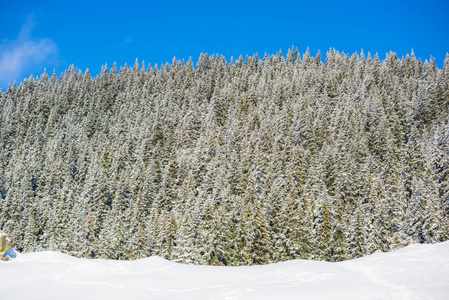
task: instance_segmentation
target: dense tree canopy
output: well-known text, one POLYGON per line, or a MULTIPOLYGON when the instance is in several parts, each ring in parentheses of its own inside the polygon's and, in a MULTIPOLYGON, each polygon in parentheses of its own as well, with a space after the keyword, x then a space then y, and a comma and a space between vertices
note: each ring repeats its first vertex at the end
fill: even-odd
POLYGON ((159 67, 136 63, 133 67, 103 67, 101 74, 95 78, 72 67, 60 76, 44 73, 38 78, 30 78, 0 94, 0 229, 8 232, 16 248, 22 251, 59 250, 76 256, 121 259, 133 259, 155 255, 186 263, 225 265, 262 264, 298 258, 337 261, 362 256, 378 250, 387 251, 412 243, 432 243, 449 240, 449 55, 442 70, 432 60, 423 62, 412 54, 401 59, 389 52, 384 61, 365 53, 349 55, 330 49, 323 64, 319 56, 312 58, 308 50, 302 57, 295 48, 286 54, 246 57, 228 62, 222 56, 202 54, 197 64, 175 60, 159 67))

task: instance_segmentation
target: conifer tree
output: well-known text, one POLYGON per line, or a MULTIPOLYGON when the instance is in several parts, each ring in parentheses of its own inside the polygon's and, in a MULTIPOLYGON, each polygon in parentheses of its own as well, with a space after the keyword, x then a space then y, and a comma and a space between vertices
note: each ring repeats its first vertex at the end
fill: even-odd
POLYGON ((103 66, 98 77, 70 66, 62 75, 44 73, 10 85, 6 91, 0 91, 0 229, 9 233, 17 249, 25 251, 58 250, 77 256, 116 259, 134 259, 155 255, 186 263, 228 265, 262 264, 298 258, 337 261, 402 247, 412 242, 433 243, 449 239, 449 172, 448 55, 441 70, 432 58, 423 62, 412 53, 401 59, 391 51, 382 62, 378 54, 345 54, 330 48, 323 64, 320 52, 313 58, 308 49, 302 55, 293 47, 287 54, 242 56, 228 63, 223 56, 202 54, 195 67, 192 59, 151 66, 137 61, 131 67, 103 66))

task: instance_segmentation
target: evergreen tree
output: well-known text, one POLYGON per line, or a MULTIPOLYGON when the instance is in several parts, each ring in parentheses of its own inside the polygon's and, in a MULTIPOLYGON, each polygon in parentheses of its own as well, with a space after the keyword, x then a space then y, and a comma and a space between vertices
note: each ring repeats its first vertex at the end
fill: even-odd
POLYGON ((313 58, 308 49, 302 56, 292 47, 287 54, 243 56, 229 62, 222 56, 202 54, 195 69, 192 59, 186 62, 174 58, 171 63, 152 66, 137 62, 131 67, 103 66, 98 77, 70 66, 61 76, 45 72, 37 78, 31 77, 0 92, 0 229, 9 233, 16 248, 23 251, 56 250, 82 257, 121 259, 134 259, 155 255, 186 263, 224 265, 262 264, 298 258, 337 261, 402 247, 412 242, 433 243, 449 239, 449 113, 447 109, 449 82, 449 55, 440 70, 432 58, 423 62, 412 53, 401 59, 391 51, 382 62, 379 56, 363 53, 350 55, 330 49, 323 64, 320 52, 313 58))

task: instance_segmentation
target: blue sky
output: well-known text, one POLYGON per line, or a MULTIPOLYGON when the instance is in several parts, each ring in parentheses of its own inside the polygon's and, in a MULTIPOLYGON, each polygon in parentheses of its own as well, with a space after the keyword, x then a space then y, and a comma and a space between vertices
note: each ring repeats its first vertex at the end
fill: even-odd
POLYGON ((66 1, 44 0, 38 1, 0 0, 0 88, 4 89, 15 80, 20 83, 25 77, 40 75, 45 67, 50 74, 54 68, 59 76, 71 63, 83 71, 88 67, 92 75, 98 74, 105 63, 110 67, 115 61, 119 65, 133 65, 136 59, 153 65, 172 61, 173 57, 186 60, 190 57, 196 62, 201 52, 223 54, 229 62, 231 56, 252 55, 257 52, 261 57, 265 53, 274 54, 281 49, 285 54, 293 44, 303 54, 308 46, 313 56, 320 50, 323 55, 331 48, 351 54, 359 51, 378 53, 382 60, 391 49, 401 57, 414 50, 415 55, 425 60, 433 56, 440 68, 449 49, 449 0, 407 1, 351 1, 347 0, 333 1, 217 1, 98 1, 90 0, 66 1))

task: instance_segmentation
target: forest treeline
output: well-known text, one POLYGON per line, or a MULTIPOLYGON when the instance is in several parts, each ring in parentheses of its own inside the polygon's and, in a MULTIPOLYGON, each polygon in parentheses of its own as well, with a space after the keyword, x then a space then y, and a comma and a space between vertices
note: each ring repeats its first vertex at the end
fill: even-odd
POLYGON ((136 62, 133 67, 104 67, 97 77, 71 67, 60 76, 44 74, 13 85, 0 95, 0 229, 9 233, 14 247, 21 251, 57 250, 80 257, 120 259, 134 259, 155 255, 186 263, 221 265, 265 264, 298 258, 337 261, 363 256, 378 250, 388 251, 413 243, 433 243, 449 240, 449 54, 440 70, 433 59, 423 62, 412 54, 401 59, 391 51, 384 60, 364 53, 350 55, 333 50, 327 53, 323 64, 320 52, 313 58, 308 51, 301 56, 293 47, 286 55, 245 56, 228 62, 223 56, 202 54, 197 62, 178 60, 157 67, 136 62))

